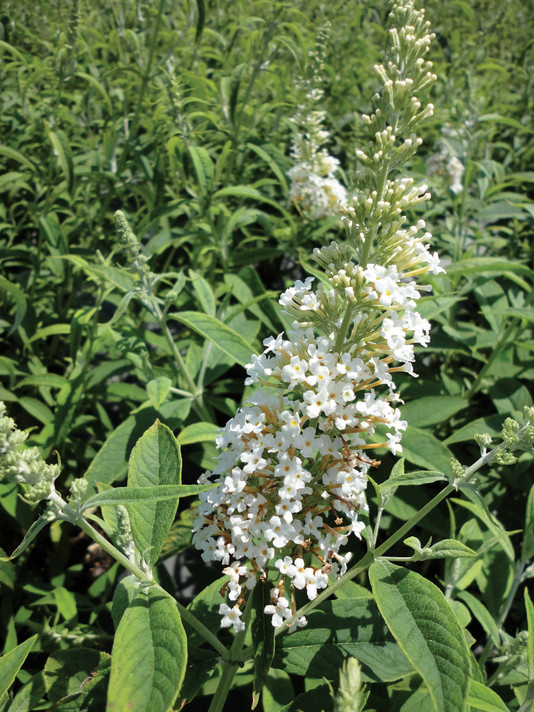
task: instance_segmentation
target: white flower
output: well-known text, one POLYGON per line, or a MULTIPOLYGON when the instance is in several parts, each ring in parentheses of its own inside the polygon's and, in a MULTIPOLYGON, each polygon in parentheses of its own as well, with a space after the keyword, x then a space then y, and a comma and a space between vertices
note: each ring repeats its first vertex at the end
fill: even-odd
POLYGON ((284 596, 278 596, 278 598, 274 604, 265 606, 264 613, 272 615, 272 623, 273 627, 277 628, 281 626, 285 620, 289 620, 292 616, 292 612, 289 607, 289 602, 284 596))
POLYGON ((222 617, 220 624, 222 628, 232 627, 237 632, 245 629, 245 625, 243 621, 240 620, 242 613, 236 605, 231 608, 225 603, 219 605, 219 613, 222 617))

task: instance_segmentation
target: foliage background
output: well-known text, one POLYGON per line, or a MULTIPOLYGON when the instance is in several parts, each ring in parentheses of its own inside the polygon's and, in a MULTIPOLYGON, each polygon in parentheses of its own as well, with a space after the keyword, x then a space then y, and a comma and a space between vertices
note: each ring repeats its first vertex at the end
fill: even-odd
MULTIPOLYGON (((4 2, 0 27, 2 106, 0 117, 1 328, 4 346, 0 360, 0 398, 46 456, 60 456, 67 483, 91 466, 91 480, 109 484, 125 476, 127 455, 137 437, 157 416, 181 436, 186 484, 214 462, 214 434, 242 401, 245 354, 259 351, 262 339, 288 326, 277 304, 278 291, 305 274, 311 249, 341 235, 334 220, 307 223, 287 203, 293 116, 301 97, 295 84, 319 30, 330 22, 324 81, 330 152, 340 158, 348 181, 355 164, 354 150, 364 132, 358 115, 367 111, 376 84, 372 68, 384 43, 385 2, 264 2, 253 0, 170 3, 48 2, 35 3, 4 2), (112 212, 124 210, 156 274, 173 273, 156 286, 154 295, 166 301, 170 317, 163 321, 140 299, 122 300, 140 284, 116 244, 112 212), (221 350, 221 332, 200 332, 177 315, 186 312, 215 316, 243 338, 221 350), (180 351, 182 367, 166 333, 180 351)), ((530 383, 534 377, 532 283, 533 240, 533 3, 522 0, 476 2, 427 0, 426 10, 437 36, 432 56, 439 79, 432 99, 437 109, 411 173, 430 183, 434 197, 423 213, 449 273, 433 280, 434 294, 425 300, 423 315, 434 321, 431 345, 420 357, 420 378, 403 384, 404 413, 410 424, 404 442, 405 459, 414 466, 448 471, 451 453, 465 465, 478 458, 474 432, 498 433, 504 419, 532 403, 530 383), (465 165, 464 190, 453 194, 444 175, 427 176, 426 157, 436 153, 442 140, 465 165)), ((76 644, 108 650, 113 630, 108 602, 119 571, 77 532, 58 526, 35 543, 19 564, 0 564, 0 627, 4 653, 35 631, 41 635, 19 682, 35 678, 49 656, 76 644)), ((521 669, 522 648, 515 635, 526 628, 520 577, 532 555, 515 536, 498 539, 474 504, 457 499, 436 511, 417 534, 421 540, 452 535, 483 552, 472 568, 426 561, 419 571, 442 586, 470 627, 476 655, 487 657, 495 626, 502 635, 491 649, 505 659, 505 670, 521 669)), ((480 476, 479 487, 486 504, 509 532, 523 531, 533 458, 525 454, 513 468, 494 467, 480 476)), ((174 569, 159 568, 163 584, 186 600, 219 575, 187 549, 191 513, 182 509, 164 555, 180 554, 174 569)), ((0 484, 3 550, 12 551, 35 516, 9 486, 0 484)), ((433 496, 431 485, 398 493, 383 518, 384 533, 393 531, 433 496)), ((498 689, 512 710, 519 707, 522 683, 506 673, 498 689)), ((374 691, 376 706, 385 694, 399 710, 418 682, 410 680, 407 690, 374 691)), ((278 684, 288 697, 314 684, 279 672, 278 684)), ((376 478, 385 480, 395 462, 385 457, 376 478)), ((237 681, 248 684, 246 669, 237 681)))

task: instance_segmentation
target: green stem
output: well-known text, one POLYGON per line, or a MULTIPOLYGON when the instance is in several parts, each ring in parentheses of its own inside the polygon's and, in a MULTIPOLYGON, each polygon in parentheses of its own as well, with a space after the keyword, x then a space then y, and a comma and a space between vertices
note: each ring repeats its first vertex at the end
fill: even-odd
MULTIPOLYGON (((162 591, 167 596, 171 595, 155 581, 150 573, 142 569, 135 564, 112 544, 81 516, 77 516, 73 509, 63 503, 62 508, 65 518, 77 525, 105 551, 141 581, 147 581, 162 591)), ((175 600, 177 606, 182 618, 204 638, 221 656, 225 661, 229 656, 229 651, 206 626, 197 619, 191 611, 175 600)))
POLYGON ((194 398, 193 404, 200 417, 207 422, 211 422, 212 418, 204 402, 202 392, 192 378, 168 327, 165 316, 161 310, 158 304, 154 304, 150 310, 152 314, 156 319, 171 350, 176 366, 185 378, 187 385, 194 398))
POLYGON ((353 314, 352 305, 349 303, 346 309, 344 317, 338 333, 334 347, 334 352, 340 353, 344 343, 346 336, 353 314))
POLYGON ((252 592, 249 593, 243 619, 245 625, 245 629, 237 633, 230 649, 229 658, 222 663, 221 677, 211 702, 208 712, 222 712, 235 675, 242 663, 240 659, 250 618, 252 606, 252 592))

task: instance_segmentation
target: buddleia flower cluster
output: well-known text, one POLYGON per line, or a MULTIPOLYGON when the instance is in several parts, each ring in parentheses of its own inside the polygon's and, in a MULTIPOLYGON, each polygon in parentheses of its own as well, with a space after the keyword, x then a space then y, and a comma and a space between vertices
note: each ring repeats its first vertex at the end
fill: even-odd
POLYGON ((324 145, 330 137, 324 126, 326 114, 319 108, 324 92, 320 87, 322 80, 321 73, 324 63, 324 55, 329 29, 327 25, 319 32, 315 49, 308 54, 308 78, 299 80, 300 89, 304 92, 304 99, 292 121, 298 129, 290 152, 296 164, 288 172, 290 182, 289 202, 295 206, 305 218, 314 220, 338 214, 339 203, 346 198, 346 189, 335 176, 339 166, 339 160, 329 154, 324 145))
POLYGON ((390 50, 385 63, 376 68, 384 87, 375 97, 376 112, 365 119, 373 134, 368 146, 356 151, 361 165, 354 178, 354 197, 344 201, 341 208, 347 239, 313 251, 321 278, 298 281, 281 295, 280 304, 294 320, 290 332, 266 339, 263 353, 252 358, 245 383, 258 388, 216 439, 221 452, 216 468, 202 476, 202 483, 214 479, 218 486, 202 494, 193 540, 205 560, 220 562, 229 578, 227 587, 228 603, 221 604, 222 626, 243 630, 242 609, 246 593, 260 579, 271 582, 271 602, 265 608, 275 627, 305 625, 305 619, 296 617, 296 591, 303 591, 311 601, 334 578, 344 574, 351 556, 342 550, 351 536, 361 538, 368 510, 365 495, 368 472, 379 464, 372 454, 380 447, 399 454, 406 423, 401 417, 395 379, 398 371, 414 375, 415 345, 428 345, 430 324, 416 310, 417 301, 426 287, 417 280, 427 272, 441 273, 438 256, 429 251, 430 236, 422 220, 409 227, 404 211, 428 197, 426 186, 415 186, 412 179, 394 176, 420 143, 414 129, 433 112, 431 105, 423 107, 416 93, 434 81, 430 63, 425 58, 431 39, 423 12, 415 10, 412 0, 393 0, 391 13, 390 50))
POLYGON ((25 496, 29 501, 38 502, 49 497, 54 490, 54 483, 60 472, 60 467, 56 464, 49 465, 43 459, 37 447, 23 447, 28 433, 18 430, 14 420, 6 415, 6 405, 0 401, 0 481, 12 481, 26 486, 25 496))

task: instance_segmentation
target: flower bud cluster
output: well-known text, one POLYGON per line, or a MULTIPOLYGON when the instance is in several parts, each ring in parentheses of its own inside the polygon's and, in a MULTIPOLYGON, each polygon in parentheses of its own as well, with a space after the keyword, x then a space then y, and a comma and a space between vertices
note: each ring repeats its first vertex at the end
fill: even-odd
POLYGON ((26 485, 27 489, 25 495, 28 500, 35 502, 47 499, 54 490, 54 482, 60 472, 60 465, 49 465, 45 463, 37 447, 22 448, 28 434, 18 430, 13 419, 5 415, 6 409, 4 402, 0 402, 0 481, 6 480, 26 485))
POLYGON ((374 96, 376 108, 372 115, 362 117, 372 133, 367 148, 355 151, 360 166, 354 175, 355 194, 341 205, 342 219, 347 227, 348 239, 358 256, 358 261, 365 265, 368 261, 383 265, 386 254, 398 264, 399 259, 404 262, 424 260, 438 272, 437 258, 429 253, 424 244, 431 235, 415 238, 417 231, 412 228, 411 241, 404 242, 405 211, 430 197, 426 185, 415 186, 412 178, 391 179, 390 175, 412 157, 421 143, 416 131, 420 123, 433 114, 432 104, 423 105, 416 94, 426 88, 436 79, 430 62, 425 58, 434 35, 429 32, 429 24, 424 18, 424 11, 415 9, 413 0, 393 0, 390 18, 390 48, 384 63, 374 67, 383 85, 383 90, 374 96), (394 253, 395 246, 403 252, 399 255, 394 253))
POLYGON ((296 164, 288 171, 290 182, 289 202, 295 205, 304 217, 314 220, 338 214, 338 204, 346 198, 346 189, 337 179, 335 175, 339 167, 339 160, 330 155, 323 145, 329 140, 329 133, 324 128, 325 112, 316 108, 325 93, 319 87, 322 81, 321 73, 329 27, 319 34, 315 50, 308 55, 308 69, 310 77, 299 82, 305 93, 304 101, 298 108, 296 114, 292 121, 298 129, 290 152, 296 164))
POLYGON ((117 210, 114 215, 114 219, 115 229, 119 246, 126 254, 129 261, 133 261, 138 257, 140 250, 140 245, 138 240, 131 228, 124 214, 121 210, 117 210))
POLYGON ((379 447, 399 454, 402 434, 407 425, 395 404, 400 401, 394 380, 395 372, 414 374, 415 345, 428 345, 430 324, 415 309, 423 287, 414 278, 420 274, 442 272, 437 255, 429 253, 429 235, 422 220, 407 228, 404 211, 427 197, 426 186, 415 187, 412 178, 392 179, 389 175, 420 145, 418 137, 409 137, 399 144, 397 138, 411 128, 428 110, 422 109, 412 93, 429 82, 429 62, 420 61, 431 39, 421 12, 415 12, 411 0, 393 0, 392 17, 405 23, 390 34, 393 46, 389 59, 378 73, 394 83, 379 99, 380 106, 368 122, 375 132, 373 148, 360 157, 374 178, 356 181, 357 195, 342 205, 349 238, 347 244, 332 243, 313 252, 322 273, 317 285, 312 277, 296 282, 280 296, 280 304, 294 320, 288 334, 266 339, 263 353, 252 357, 245 383, 258 388, 216 439, 221 453, 216 468, 201 477, 202 483, 214 479, 218 486, 202 494, 193 539, 204 560, 220 562, 229 578, 226 588, 230 605, 221 603, 222 626, 242 630, 241 609, 247 591, 260 579, 271 582, 271 603, 264 608, 276 628, 286 624, 290 629, 306 624, 296 613, 296 591, 303 591, 311 601, 328 585, 329 578, 343 575, 351 555, 342 552, 350 536, 362 537, 368 509, 365 494, 369 469, 380 464, 371 454, 379 447))

